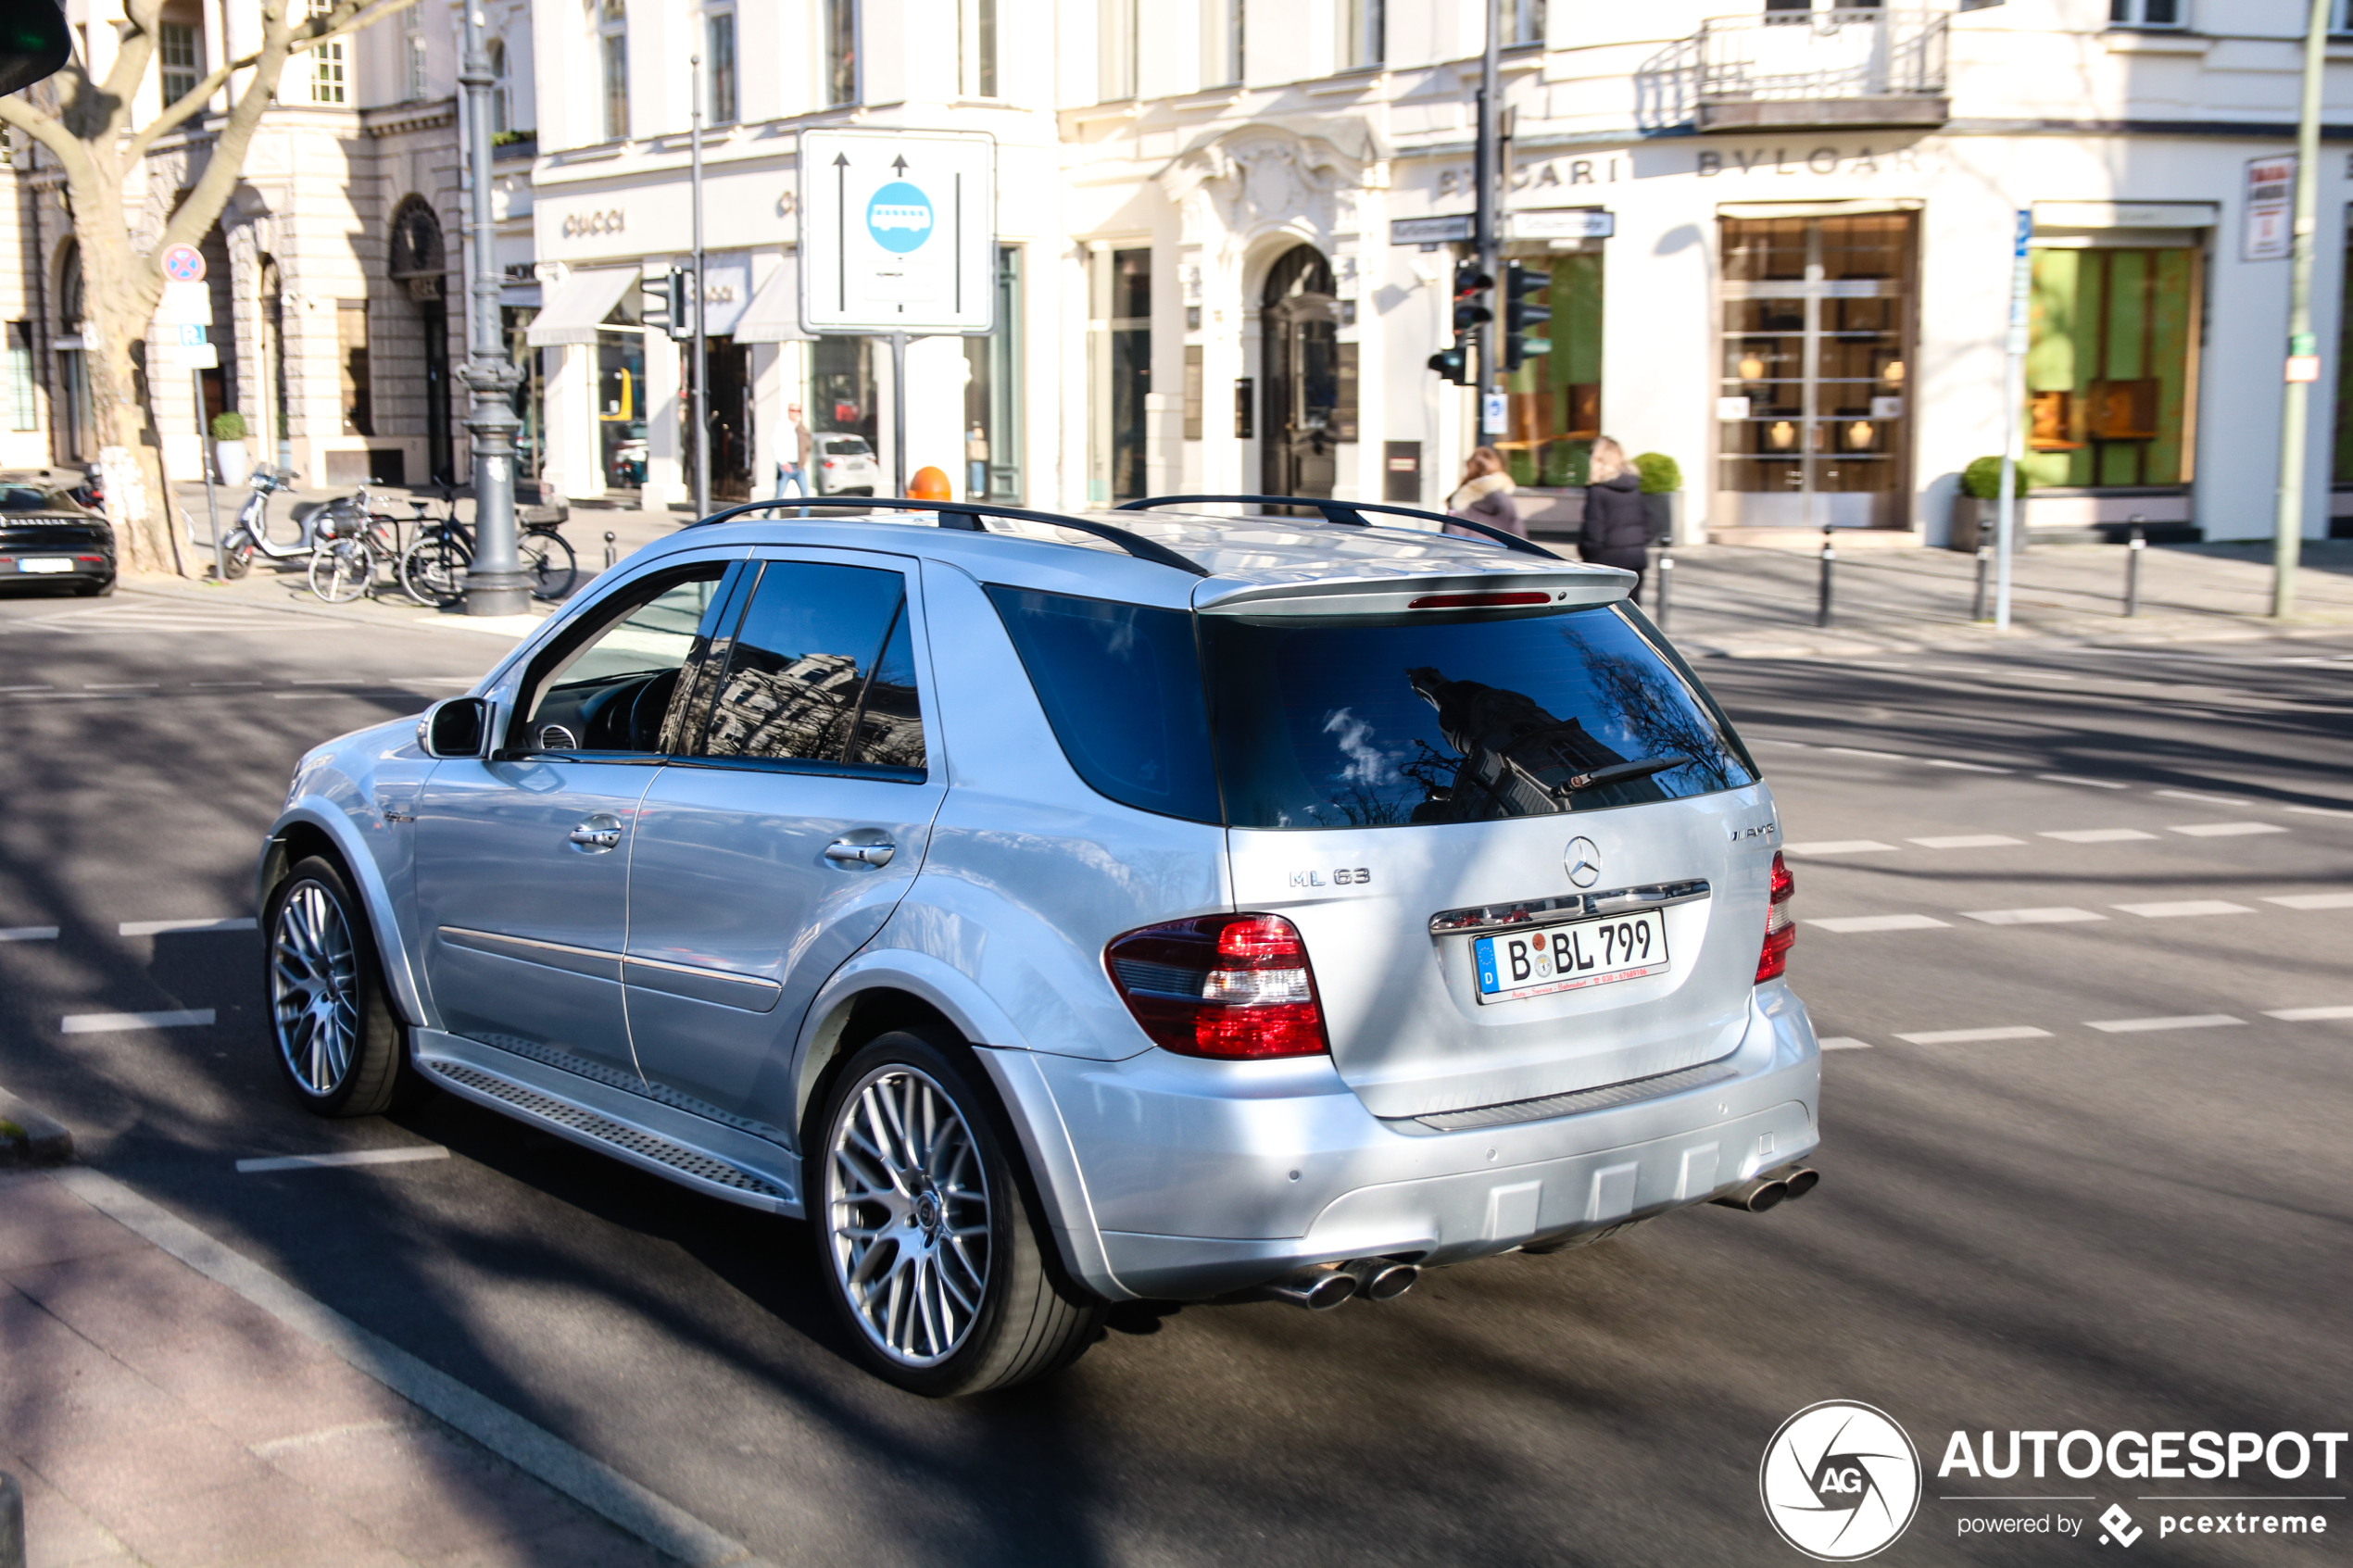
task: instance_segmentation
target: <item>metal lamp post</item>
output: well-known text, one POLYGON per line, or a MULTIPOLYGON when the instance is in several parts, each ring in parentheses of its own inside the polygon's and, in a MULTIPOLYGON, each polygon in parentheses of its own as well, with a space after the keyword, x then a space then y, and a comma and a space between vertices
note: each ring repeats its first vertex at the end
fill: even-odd
POLYGON ((459 80, 465 90, 470 139, 472 258, 467 363, 459 376, 472 393, 472 407, 466 426, 472 438, 476 505, 474 556, 467 574, 464 612, 472 617, 524 614, 530 604, 529 584, 518 556, 514 485, 515 434, 519 422, 510 403, 522 373, 507 358, 500 318, 500 278, 496 260, 491 180, 492 73, 484 41, 484 19, 475 0, 465 0, 465 51, 459 80))

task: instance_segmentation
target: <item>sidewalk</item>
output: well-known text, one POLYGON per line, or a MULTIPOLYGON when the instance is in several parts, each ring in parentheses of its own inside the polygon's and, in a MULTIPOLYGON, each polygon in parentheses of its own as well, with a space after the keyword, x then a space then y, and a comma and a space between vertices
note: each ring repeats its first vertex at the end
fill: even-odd
POLYGON ((141 1563, 159 1568, 654 1568, 675 1561, 608 1520, 631 1519, 691 1562, 748 1562, 746 1550, 564 1444, 395 1349, 100 1173, 0 1171, 0 1468, 22 1485, 31 1568, 141 1563), (598 1500, 598 1515, 396 1391, 384 1369, 404 1363, 447 1386, 443 1408, 537 1472, 567 1478, 565 1491, 598 1500))

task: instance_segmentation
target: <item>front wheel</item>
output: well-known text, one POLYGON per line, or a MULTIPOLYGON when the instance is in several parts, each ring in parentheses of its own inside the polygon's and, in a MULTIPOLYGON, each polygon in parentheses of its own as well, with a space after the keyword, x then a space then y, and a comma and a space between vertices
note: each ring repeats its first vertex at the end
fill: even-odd
POLYGON ((265 980, 276 1062, 296 1098, 315 1115, 352 1117, 382 1113, 400 1097, 408 1073, 401 1027, 391 1010, 364 911, 339 867, 316 855, 297 863, 268 900, 265 980))
POLYGON ((463 552, 446 538, 428 537, 412 544, 398 561, 397 574, 404 591, 420 603, 434 608, 447 608, 462 597, 466 560, 463 552))
POLYGON ((519 538, 519 558, 531 584, 531 596, 544 602, 560 601, 570 594, 577 578, 576 556, 566 539, 553 533, 531 532, 519 538))
POLYGON ((250 571, 256 550, 250 534, 240 527, 222 542, 220 568, 224 580, 233 581, 244 578, 250 571))
POLYGON ((321 545, 314 553, 308 570, 309 586, 316 596, 328 603, 348 603, 360 597, 373 582, 373 553, 357 538, 346 538, 321 545))
POLYGON ((1030 1214, 990 1103, 965 1055, 912 1032, 893 1032, 862 1048, 838 1075, 815 1125, 810 1212, 824 1280, 862 1362, 883 1378, 921 1396, 951 1397, 1007 1386, 1058 1370, 1081 1355, 1101 1326, 1104 1305, 1066 1282, 1030 1214))

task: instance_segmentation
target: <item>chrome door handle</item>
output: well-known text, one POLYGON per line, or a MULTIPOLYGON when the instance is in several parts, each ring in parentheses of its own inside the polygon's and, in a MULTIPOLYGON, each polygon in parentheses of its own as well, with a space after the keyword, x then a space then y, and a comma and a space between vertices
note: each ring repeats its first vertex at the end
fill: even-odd
POLYGON ((856 843, 847 840, 837 840, 826 846, 823 852, 826 859, 838 864, 862 864, 878 868, 887 865, 895 855, 896 846, 888 842, 856 843))
POLYGON ((591 853, 611 850, 619 847, 622 837, 622 828, 617 819, 602 814, 588 818, 570 832, 568 838, 571 844, 591 853))

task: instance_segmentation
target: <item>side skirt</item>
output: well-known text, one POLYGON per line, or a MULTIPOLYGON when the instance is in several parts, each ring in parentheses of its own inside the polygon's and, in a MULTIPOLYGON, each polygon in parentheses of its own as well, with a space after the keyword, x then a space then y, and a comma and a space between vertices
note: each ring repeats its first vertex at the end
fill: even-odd
POLYGON ((701 1193, 737 1204, 798 1219, 803 1217, 798 1159, 790 1150, 734 1128, 482 1042, 435 1030, 417 1028, 410 1033, 414 1064, 439 1087, 701 1193))

